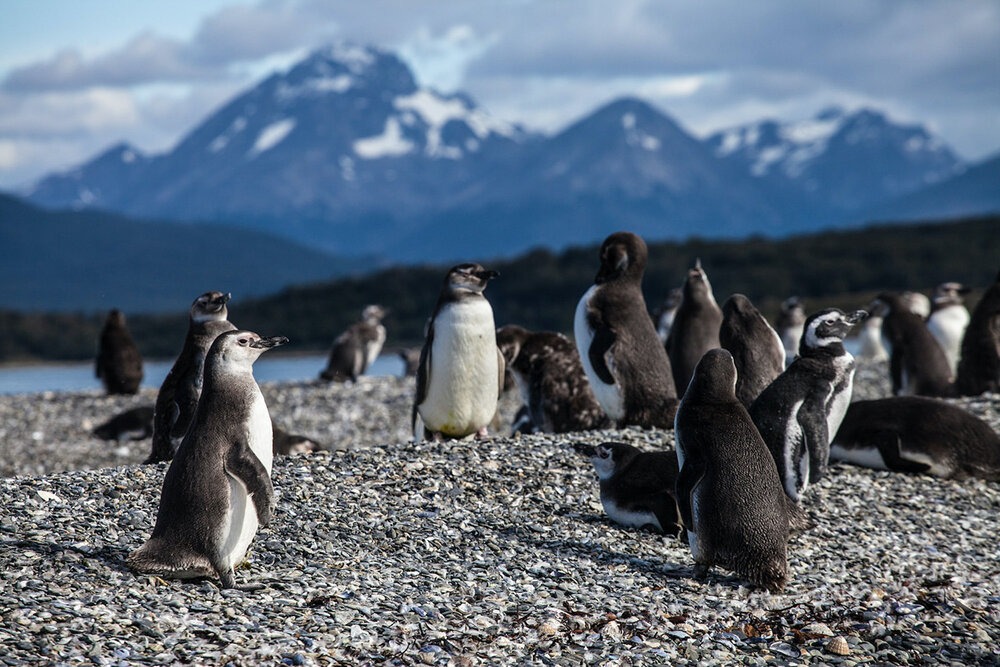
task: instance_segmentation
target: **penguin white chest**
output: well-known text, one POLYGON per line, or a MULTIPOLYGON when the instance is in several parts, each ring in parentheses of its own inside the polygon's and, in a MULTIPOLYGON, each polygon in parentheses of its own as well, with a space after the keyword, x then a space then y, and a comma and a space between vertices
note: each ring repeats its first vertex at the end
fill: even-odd
MULTIPOLYGON (((594 332, 588 321, 587 314, 589 303, 599 286, 593 285, 583 296, 578 303, 575 313, 574 322, 574 337, 582 364, 594 395, 605 412, 613 420, 618 421, 624 417, 625 411, 621 385, 617 382, 609 385, 599 378, 591 362, 589 353, 594 337, 594 332)), ((606 359, 609 369, 614 377, 614 362, 606 359)))
POLYGON ((441 309, 434 320, 434 334, 425 400, 418 406, 418 411, 427 429, 454 437, 465 437, 488 425, 496 412, 499 395, 499 367, 493 310, 484 298, 460 300, 441 309))
MULTIPOLYGON (((233 568, 243 559, 259 527, 259 523, 254 502, 242 480, 232 475, 228 475, 230 490, 230 519, 223 549, 228 565, 233 568)), ((273 461, 273 433, 268 410, 263 397, 258 390, 251 406, 247 421, 247 445, 260 461, 270 477, 273 461)))

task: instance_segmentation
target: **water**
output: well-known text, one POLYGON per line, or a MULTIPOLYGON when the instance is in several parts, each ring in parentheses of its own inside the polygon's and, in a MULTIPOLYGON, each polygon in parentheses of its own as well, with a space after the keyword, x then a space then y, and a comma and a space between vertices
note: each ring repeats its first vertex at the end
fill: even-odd
MULTIPOLYGON (((82 362, 21 366, 0 367, 0 394, 35 393, 49 391, 66 391, 103 390, 100 380, 94 376, 94 362, 82 362)), ((254 375, 258 382, 281 381, 303 381, 316 379, 319 372, 325 367, 327 356, 323 355, 261 357, 254 365, 254 375)), ((143 387, 158 389, 173 363, 173 360, 144 362, 144 372, 143 387)), ((402 375, 404 362, 396 355, 383 355, 376 360, 366 374, 371 376, 402 375)))

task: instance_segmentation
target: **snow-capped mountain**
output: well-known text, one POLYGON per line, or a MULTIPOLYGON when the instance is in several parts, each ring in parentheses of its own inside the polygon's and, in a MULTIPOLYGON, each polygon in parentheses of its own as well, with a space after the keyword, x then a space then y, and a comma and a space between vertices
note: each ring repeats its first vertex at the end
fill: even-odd
POLYGON ((122 143, 76 169, 44 178, 27 197, 47 207, 103 208, 145 218, 219 222, 254 227, 342 256, 371 256, 393 261, 440 260, 511 255, 537 245, 558 249, 571 244, 598 242, 610 232, 628 228, 652 239, 786 234, 839 224, 857 224, 860 212, 956 174, 963 166, 951 150, 922 127, 894 123, 878 112, 829 110, 806 122, 764 121, 697 140, 661 111, 638 99, 622 99, 606 104, 553 136, 542 137, 490 116, 465 94, 446 95, 418 86, 410 69, 396 56, 381 49, 340 44, 313 53, 287 71, 270 76, 215 111, 165 154, 149 155, 122 143))
POLYGON ((899 196, 951 177, 961 170, 962 162, 943 141, 932 135, 922 125, 905 125, 894 123, 881 113, 866 108, 850 114, 840 108, 830 108, 805 121, 789 122, 767 120, 715 133, 706 140, 718 157, 740 165, 758 179, 784 191, 798 191, 813 200, 840 211, 856 211, 875 202, 899 196))

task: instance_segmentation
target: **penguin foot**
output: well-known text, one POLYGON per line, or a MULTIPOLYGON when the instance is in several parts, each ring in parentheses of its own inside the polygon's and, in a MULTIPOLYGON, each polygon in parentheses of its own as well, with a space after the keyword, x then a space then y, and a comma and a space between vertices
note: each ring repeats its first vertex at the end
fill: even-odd
POLYGON ((488 434, 488 428, 485 426, 479 429, 475 435, 475 441, 485 442, 492 441, 494 438, 488 434))
POLYGON ((696 579, 703 580, 707 578, 709 571, 710 567, 708 564, 700 563, 696 563, 694 567, 694 575, 696 579))

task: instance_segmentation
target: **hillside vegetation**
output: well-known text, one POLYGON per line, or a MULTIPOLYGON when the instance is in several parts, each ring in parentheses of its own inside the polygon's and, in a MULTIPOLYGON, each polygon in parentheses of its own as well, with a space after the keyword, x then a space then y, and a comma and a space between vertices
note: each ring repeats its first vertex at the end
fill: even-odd
MULTIPOLYGON (((819 233, 776 241, 758 239, 651 244, 644 287, 647 303, 652 309, 673 287, 682 285, 687 267, 700 257, 720 303, 733 292, 744 292, 768 317, 774 318, 781 300, 793 294, 805 299, 808 311, 832 304, 846 309, 862 306, 881 289, 930 291, 937 283, 953 279, 975 287, 969 305, 995 277, 1000 266, 1000 215, 949 222, 905 225, 877 225, 858 230, 819 233)), ((447 266, 394 267, 365 276, 289 288, 267 298, 247 299, 235 292, 230 307, 230 319, 239 327, 290 338, 289 352, 322 351, 370 303, 380 303, 392 310, 386 322, 389 333, 387 346, 421 344, 425 322, 432 312, 447 266)), ((592 282, 598 264, 596 245, 556 253, 540 250, 506 261, 469 257, 501 272, 486 292, 494 308, 497 324, 518 323, 530 328, 571 332, 575 304, 592 282)), ((86 359, 94 355, 104 314, 5 314, 0 315, 0 361, 40 359, 86 359)), ((129 317, 129 327, 145 356, 169 358, 178 352, 187 326, 186 302, 172 315, 129 317)), ((229 289, 224 285, 206 285, 204 289, 229 289)))

